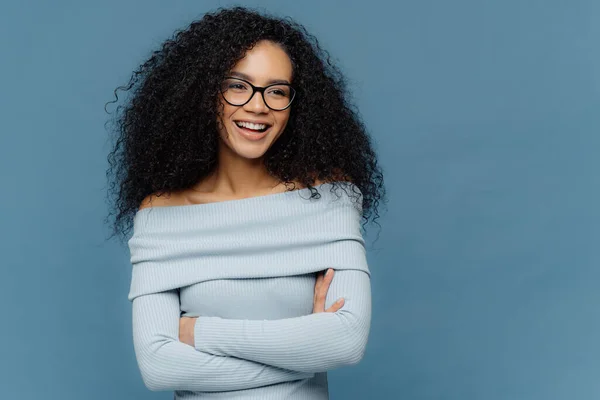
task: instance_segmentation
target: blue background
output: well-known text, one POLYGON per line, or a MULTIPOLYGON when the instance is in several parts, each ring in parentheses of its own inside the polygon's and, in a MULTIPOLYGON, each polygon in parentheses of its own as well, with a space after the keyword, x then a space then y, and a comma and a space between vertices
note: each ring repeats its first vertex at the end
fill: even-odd
POLYGON ((171 399, 169 392, 150 392, 143 385, 133 353, 130 304, 127 300, 130 276, 129 249, 105 238, 109 231, 103 220, 108 211, 105 200, 108 141, 103 104, 112 99, 114 88, 126 82, 132 70, 177 29, 220 5, 245 4, 295 18, 315 34, 349 78, 355 101, 374 139, 385 172, 390 201, 381 218, 382 230, 372 224, 367 240, 373 287, 373 323, 366 356, 358 366, 330 371, 331 399, 491 400, 510 399, 600 399, 600 218, 599 137, 600 117, 600 2, 594 0, 414 1, 247 1, 112 1, 49 1, 4 1, 0 7, 0 86, 1 262, 0 399, 171 399))

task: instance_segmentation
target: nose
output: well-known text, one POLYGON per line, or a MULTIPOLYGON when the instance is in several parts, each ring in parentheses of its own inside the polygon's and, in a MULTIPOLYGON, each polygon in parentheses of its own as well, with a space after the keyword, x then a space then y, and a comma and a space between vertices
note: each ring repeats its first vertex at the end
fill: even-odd
POLYGON ((247 103, 243 106, 249 111, 251 111, 259 113, 263 112, 268 112, 269 109, 265 103, 262 96, 260 92, 256 91, 253 96, 248 103, 247 103))

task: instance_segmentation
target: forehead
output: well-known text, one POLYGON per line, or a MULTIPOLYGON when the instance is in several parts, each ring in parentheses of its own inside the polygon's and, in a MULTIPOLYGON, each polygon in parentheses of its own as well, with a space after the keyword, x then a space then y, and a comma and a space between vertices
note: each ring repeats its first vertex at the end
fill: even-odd
POLYGON ((248 80, 253 83, 259 85, 267 85, 273 83, 291 82, 293 69, 291 61, 285 51, 278 45, 271 42, 263 41, 258 43, 251 49, 244 56, 232 69, 231 74, 234 76, 238 76, 248 80))

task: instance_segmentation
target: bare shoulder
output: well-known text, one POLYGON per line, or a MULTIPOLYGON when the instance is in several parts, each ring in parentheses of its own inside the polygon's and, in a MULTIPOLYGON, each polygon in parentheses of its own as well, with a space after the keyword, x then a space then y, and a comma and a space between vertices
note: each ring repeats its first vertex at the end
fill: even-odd
POLYGON ((139 207, 139 210, 146 208, 149 208, 155 206, 164 206, 177 205, 179 199, 176 194, 168 193, 156 193, 149 195, 143 199, 139 207))

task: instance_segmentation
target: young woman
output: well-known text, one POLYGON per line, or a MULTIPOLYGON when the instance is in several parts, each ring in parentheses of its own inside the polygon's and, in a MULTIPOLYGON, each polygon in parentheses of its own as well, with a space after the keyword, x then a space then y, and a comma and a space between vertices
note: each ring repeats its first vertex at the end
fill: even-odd
POLYGON ((149 390, 171 390, 180 399, 328 399, 327 370, 358 363, 364 355, 370 327, 371 311, 370 272, 367 265, 360 221, 366 223, 384 197, 383 177, 365 128, 347 99, 344 78, 310 34, 299 23, 235 6, 208 13, 168 40, 135 72, 125 90, 135 89, 126 106, 118 108, 117 137, 110 159, 116 214, 113 232, 125 235, 133 226, 133 235, 128 241, 133 269, 129 298, 132 302, 134 349, 143 380, 149 390))

